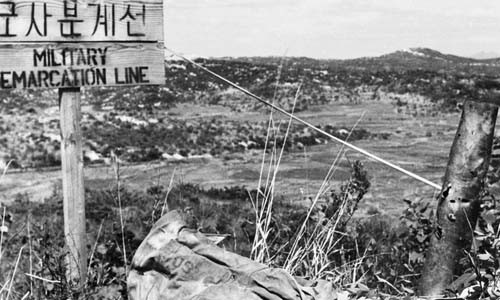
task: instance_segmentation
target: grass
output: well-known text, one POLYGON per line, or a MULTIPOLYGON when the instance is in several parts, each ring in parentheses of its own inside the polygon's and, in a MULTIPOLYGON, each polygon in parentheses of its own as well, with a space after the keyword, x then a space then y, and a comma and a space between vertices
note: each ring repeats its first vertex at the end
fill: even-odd
MULTIPOLYGON (((270 110, 267 131, 264 147, 258 185, 255 200, 250 197, 255 213, 255 233, 250 254, 250 258, 258 262, 267 263, 269 258, 269 248, 267 244, 270 232, 271 216, 271 211, 274 200, 274 189, 276 176, 288 134, 285 135, 285 140, 280 155, 276 158, 277 148, 276 138, 278 129, 274 126, 273 114, 274 110, 270 110), (262 185, 263 174, 265 167, 266 155, 272 130, 275 138, 274 145, 271 149, 271 155, 263 192, 262 185), (273 166, 275 171, 271 171, 273 166)), ((279 65, 276 83, 274 90, 273 103, 276 99, 278 90, 278 84, 280 80, 283 63, 283 59, 279 65)), ((300 87, 298 87, 295 97, 294 106, 300 91, 300 87)), ((287 130, 288 133, 292 120, 289 120, 287 130)))
MULTIPOLYGON (((249 191, 239 188, 232 188, 204 190, 195 185, 185 184, 174 185, 171 177, 162 186, 160 178, 144 192, 134 192, 121 185, 119 189, 115 186, 105 190, 86 190, 89 242, 89 261, 87 286, 82 290, 76 290, 67 283, 59 258, 65 254, 62 235, 56 233, 62 222, 61 195, 56 191, 52 198, 43 203, 34 203, 21 199, 8 208, 17 218, 7 239, 6 261, 1 261, 3 270, 9 270, 1 275, 3 283, 2 300, 21 299, 29 292, 28 299, 51 299, 89 297, 100 299, 126 299, 126 283, 128 261, 154 221, 167 209, 180 209, 191 207, 197 220, 190 226, 203 232, 230 235, 222 246, 231 251, 247 256, 252 256, 274 267, 284 267, 293 274, 313 280, 326 279, 340 291, 350 290, 349 295, 366 295, 378 291, 388 294, 408 295, 413 286, 403 281, 410 273, 403 269, 411 253, 421 246, 416 239, 418 227, 417 221, 403 228, 387 226, 391 221, 377 215, 363 219, 351 218, 367 188, 366 175, 360 163, 352 162, 352 178, 339 187, 332 187, 326 181, 318 199, 312 199, 310 207, 303 207, 287 203, 272 193, 273 180, 278 178, 280 150, 268 151, 266 162, 273 163, 272 167, 265 165, 263 169, 262 186, 271 188, 249 191), (415 225, 415 234, 410 230, 415 225), (32 254, 28 257, 28 246, 32 254)), ((423 209, 420 205, 413 205, 412 212, 418 213, 423 209)), ((411 274, 419 273, 416 264, 410 263, 414 270, 411 274)), ((329 178, 336 174, 333 162, 329 178)), ((340 160, 341 154, 337 154, 336 163, 340 160)))
MULTIPOLYGON (((331 166, 328 173, 310 207, 297 235, 294 240, 282 268, 295 275, 306 257, 313 252, 313 257, 308 261, 309 265, 305 275, 313 279, 324 277, 324 272, 329 269, 330 262, 328 257, 337 245, 339 240, 334 241, 334 234, 343 212, 338 213, 336 220, 329 220, 320 229, 320 222, 325 221, 319 219, 310 237, 306 239, 305 232, 312 212, 318 201, 323 195, 330 179, 334 174, 336 163, 344 147, 342 147, 331 166)), ((274 131, 275 140, 280 129, 274 126, 273 110, 271 110, 260 172, 257 197, 252 202, 255 212, 255 236, 250 257, 256 261, 269 264, 271 259, 268 241, 271 229, 270 225, 273 218, 274 188, 278 171, 292 123, 294 110, 299 96, 300 90, 300 85, 296 92, 291 113, 283 140, 283 145, 278 152, 276 140, 270 152, 269 164, 263 192, 262 186, 267 150, 271 131, 274 131)), ((279 85, 280 73, 283 64, 279 66, 276 87, 279 85)), ((341 211, 346 203, 347 195, 342 201, 341 211)), ((348 135, 347 140, 359 122, 360 118, 348 135)), ((277 93, 276 88, 273 98, 273 103, 277 93)), ((286 244, 279 247, 285 248, 286 244)))
MULTIPOLYGON (((340 274, 333 274, 331 256, 341 252, 339 245, 346 234, 338 230, 344 229, 356 208, 347 209, 352 203, 348 192, 342 193, 335 204, 337 210, 330 216, 323 215, 315 219, 316 224, 309 224, 313 221, 311 217, 320 199, 325 199, 326 192, 331 188, 329 184, 337 169, 337 164, 343 153, 344 145, 338 152, 319 190, 316 194, 298 231, 292 240, 280 245, 276 253, 280 253, 286 249, 286 258, 280 262, 279 254, 271 255, 270 245, 271 223, 273 219, 274 191, 275 184, 284 148, 278 149, 274 142, 271 151, 267 150, 272 130, 275 140, 280 128, 275 126, 271 111, 259 178, 258 191, 255 199, 251 199, 255 214, 255 236, 252 247, 251 258, 259 262, 280 266, 291 274, 300 275, 314 280, 339 277, 344 278, 348 276, 337 276, 340 274), (266 155, 268 151, 270 154, 266 176, 264 172, 266 163, 266 155)), ((363 260, 364 255, 354 263, 351 277, 354 284, 356 280, 357 269, 363 260)), ((285 144, 293 120, 290 116, 283 140, 285 144)), ((363 187, 357 196, 354 206, 360 201, 369 185, 363 187)), ((347 141, 362 118, 363 114, 350 131, 345 140, 347 141)), ((352 187, 352 182, 348 182, 344 189, 349 191, 352 187)), ((299 88, 294 100, 296 104, 299 94, 299 88)))
MULTIPOLYGON (((1 284, 0 293, 0 300, 7 300, 11 299, 13 288, 18 270, 19 265, 25 246, 22 246, 19 250, 16 261, 11 272, 10 279, 8 275, 5 283, 1 284)), ((4 250, 3 246, 4 242, 4 233, 8 231, 8 227, 6 225, 6 207, 3 207, 2 219, 1 223, 0 232, 0 266, 2 262, 4 250)), ((8 169, 12 161, 9 161, 2 172, 2 174, 0 177, 0 184, 8 169)), ((22 299, 26 299, 30 295, 31 289, 21 298, 22 299)), ((31 258, 32 260, 31 251, 31 246, 30 249, 29 257, 30 263, 30 275, 31 273, 31 258)), ((29 228, 28 233, 29 245, 31 245, 31 240, 29 234, 29 228)))
MULTIPOLYGON (((295 239, 291 250, 287 257, 284 265, 284 269, 293 274, 297 270, 299 261, 301 261, 312 252, 313 256, 308 276, 312 278, 317 279, 324 277, 324 272, 329 269, 330 262, 328 257, 333 251, 342 237, 340 234, 340 240, 334 240, 337 232, 337 227, 344 214, 344 209, 347 204, 347 193, 341 200, 338 212, 335 219, 328 219, 326 224, 322 223, 324 220, 319 219, 314 228, 313 232, 303 245, 299 246, 301 240, 306 238, 305 233, 311 215, 319 200, 324 197, 330 182, 334 175, 337 168, 337 163, 341 157, 344 149, 344 145, 342 145, 330 167, 328 172, 313 200, 308 210, 307 215, 295 239)), ((362 118, 362 115, 351 130, 345 141, 348 140, 354 129, 362 118)))

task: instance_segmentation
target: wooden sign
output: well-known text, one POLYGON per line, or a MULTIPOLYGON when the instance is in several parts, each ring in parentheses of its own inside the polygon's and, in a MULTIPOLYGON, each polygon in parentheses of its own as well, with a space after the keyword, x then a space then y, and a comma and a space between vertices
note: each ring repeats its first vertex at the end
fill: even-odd
POLYGON ((141 44, 133 45, 127 44, 83 43, 81 44, 49 44, 45 45, 33 44, 17 44, 7 47, 0 48, 0 89, 49 88, 83 87, 121 85, 164 84, 164 53, 159 44, 141 44))
POLYGON ((162 48, 163 32, 163 9, 161 0, 128 1, 104 0, 95 1, 67 0, 52 0, 30 1, 19 0, 15 1, 0 1, 0 89, 47 88, 61 88, 126 85, 164 84, 164 52, 162 48))

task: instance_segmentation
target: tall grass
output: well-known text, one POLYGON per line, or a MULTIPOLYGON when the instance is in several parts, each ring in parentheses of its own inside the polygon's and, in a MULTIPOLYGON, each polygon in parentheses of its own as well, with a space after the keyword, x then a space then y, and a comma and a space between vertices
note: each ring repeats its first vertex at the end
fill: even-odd
MULTIPOLYGON (((339 162, 344 153, 344 145, 342 145, 331 165, 307 212, 307 214, 293 242, 291 249, 286 258, 283 268, 293 275, 305 260, 308 264, 308 277, 316 279, 322 278, 327 275, 326 271, 331 267, 330 255, 338 251, 337 247, 341 241, 345 234, 337 230, 339 226, 343 222, 342 220, 346 214, 346 209, 350 200, 347 193, 344 194, 338 207, 338 211, 329 219, 320 218, 316 219, 312 233, 306 234, 306 228, 310 226, 311 216, 319 201, 324 198, 331 187, 331 182, 338 168, 339 162)), ((346 142, 363 117, 364 113, 351 129, 346 139, 346 142)), ((351 182, 349 182, 347 188, 350 188, 351 182)))
MULTIPOLYGON (((345 217, 352 217, 352 212, 347 212, 350 200, 346 192, 338 205, 338 211, 329 218, 317 218, 313 222, 311 216, 316 210, 318 202, 323 199, 331 188, 331 182, 338 168, 338 164, 344 153, 343 144, 334 159, 319 189, 308 208, 304 220, 294 238, 286 245, 280 245, 280 249, 289 249, 285 259, 281 266, 291 274, 297 274, 299 270, 306 271, 304 275, 312 279, 328 278, 332 276, 331 256, 336 253, 342 251, 339 247, 341 241, 345 234, 338 229, 346 223, 345 217)), ((274 123, 271 112, 261 166, 258 188, 258 193, 252 201, 255 212, 255 236, 251 252, 251 258, 259 262, 270 264, 274 262, 270 252, 269 239, 273 217, 273 210, 275 185, 285 145, 293 119, 289 119, 281 149, 277 149, 276 138, 279 132, 274 123), (268 151, 268 145, 272 132, 275 140, 272 148, 268 151), (266 168, 266 155, 270 152, 267 165, 267 174, 263 173, 266 168)), ((354 125, 346 138, 346 142, 363 117, 364 113, 354 125)), ((350 270, 354 269, 353 273, 356 274, 356 268, 362 261, 362 257, 350 270)), ((294 98, 294 107, 299 95, 299 89, 294 98)), ((347 187, 349 190, 351 182, 349 182, 347 187)), ((349 277, 355 279, 356 275, 349 277)))
MULTIPOLYGON (((25 247, 21 247, 18 254, 16 262, 14 265, 12 270, 9 275, 1 279, 5 279, 5 283, 1 283, 0 290, 0 300, 9 300, 12 293, 13 285, 14 284, 17 271, 19 264, 24 248, 25 247)), ((3 207, 2 217, 0 231, 0 264, 2 264, 3 255, 4 233, 8 231, 6 224, 6 209, 7 208, 3 207)), ((2 172, 2 174, 0 177, 0 183, 2 182, 5 176, 12 161, 9 161, 2 172)))
MULTIPOLYGON (((250 258, 258 262, 268 263, 270 256, 268 239, 271 229, 272 211, 274 200, 274 191, 276 178, 290 128, 292 123, 292 119, 289 120, 285 136, 282 147, 278 155, 277 142, 280 125, 276 126, 273 116, 273 109, 270 112, 267 131, 263 153, 257 191, 254 200, 250 194, 250 198, 255 214, 255 236, 250 254, 250 258), (273 146, 270 150, 270 157, 266 175, 264 180, 264 173, 267 153, 271 136, 274 136, 273 146)), ((276 100, 278 92, 278 88, 282 72, 283 64, 283 59, 279 65, 272 102, 276 100)), ((294 110, 296 102, 300 93, 300 85, 296 92, 292 109, 292 114, 294 110)))
MULTIPOLYGON (((8 275, 4 277, 0 277, 1 279, 6 281, 0 284, 0 300, 9 300, 15 291, 13 290, 21 260, 25 246, 23 246, 19 249, 16 261, 8 275)), ((2 265, 3 260, 5 236, 3 235, 10 230, 9 229, 6 224, 7 216, 6 206, 3 207, 2 216, 0 230, 0 265, 2 265)), ((28 236, 29 258, 29 274, 24 274, 31 277, 33 267, 32 263, 33 259, 32 247, 32 243, 29 220, 28 219, 27 228, 28 236)), ((10 160, 2 171, 0 178, 0 182, 1 184, 13 160, 10 160)), ((27 299, 31 295, 33 290, 33 286, 30 279, 30 289, 25 294, 18 298, 23 299, 27 299)))
POLYGON ((121 237, 123 256, 123 260, 125 269, 125 273, 128 274, 127 259, 127 254, 125 242, 125 229, 123 217, 123 211, 121 197, 121 190, 120 167, 120 163, 118 158, 114 153, 111 153, 112 165, 114 170, 115 180, 116 182, 117 198, 119 210, 120 227, 121 233, 121 237))
MULTIPOLYGON (((6 209, 4 206, 2 215, 0 231, 0 266, 2 262, 3 253, 4 233, 7 229, 5 225, 6 209)), ((7 279, 5 283, 0 283, 1 284, 0 291, 0 300, 4 300, 4 290, 5 290, 8 283, 9 283, 9 279, 7 279)), ((9 163, 2 171, 2 175, 0 177, 0 183, 2 182, 5 175, 8 169, 10 162, 9 163)), ((1 278, 0 279, 3 279, 3 275, 1 278)))

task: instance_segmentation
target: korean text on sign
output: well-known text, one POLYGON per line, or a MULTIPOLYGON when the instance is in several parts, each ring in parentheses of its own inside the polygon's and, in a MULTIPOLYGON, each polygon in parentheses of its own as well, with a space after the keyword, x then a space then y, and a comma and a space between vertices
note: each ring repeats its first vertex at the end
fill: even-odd
POLYGON ((74 40, 81 41, 155 41, 163 40, 162 11, 161 1, 145 1, 125 2, 107 1, 87 2, 68 0, 62 1, 34 1, 30 2, 8 1, 0 1, 0 42, 61 42, 74 40))

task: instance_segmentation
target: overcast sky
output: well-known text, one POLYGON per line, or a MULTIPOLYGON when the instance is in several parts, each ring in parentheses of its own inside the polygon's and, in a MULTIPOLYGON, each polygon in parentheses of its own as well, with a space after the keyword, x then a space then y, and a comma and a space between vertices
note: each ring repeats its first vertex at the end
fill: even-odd
POLYGON ((491 0, 316 0, 165 0, 165 39, 166 45, 181 53, 208 56, 262 56, 273 55, 304 56, 320 58, 347 58, 385 54, 400 49, 415 47, 429 47, 443 52, 467 56, 483 51, 500 53, 500 1, 491 0))

